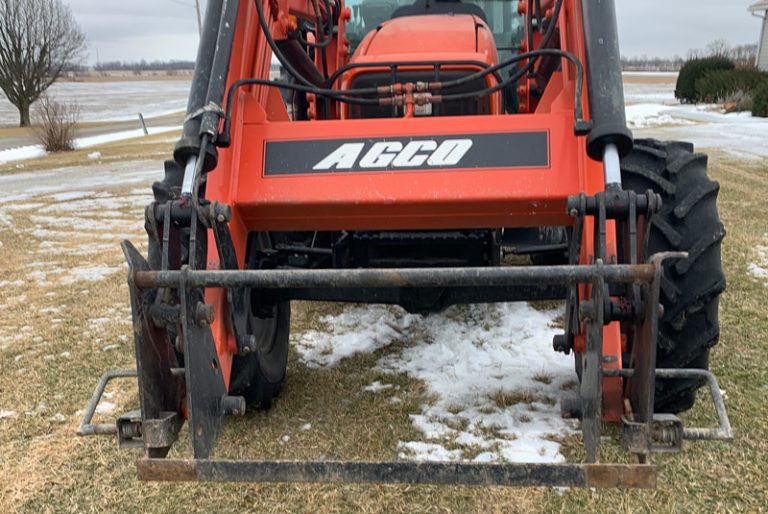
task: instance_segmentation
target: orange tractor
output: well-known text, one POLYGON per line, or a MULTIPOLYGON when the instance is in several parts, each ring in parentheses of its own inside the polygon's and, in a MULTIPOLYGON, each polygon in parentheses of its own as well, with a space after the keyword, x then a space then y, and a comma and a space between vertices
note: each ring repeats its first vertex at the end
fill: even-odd
MULTIPOLYGON (((708 372, 708 350, 718 341, 718 298, 725 286, 719 247, 724 234, 716 208, 718 184, 707 179, 705 155, 693 153, 693 145, 634 139, 626 124, 614 0, 210 0, 182 135, 146 210, 147 258, 126 241, 141 411, 118 419, 116 428, 85 422, 80 433, 116 432, 121 445, 144 448, 138 476, 151 480, 333 481, 474 484, 653 487, 657 475, 650 454, 680 449, 683 439, 730 439, 731 431, 715 377, 708 372), (226 461, 211 458, 224 416, 271 405, 286 377, 291 299, 398 304, 413 313, 435 312, 453 304, 564 299, 565 330, 553 340, 553 351, 573 353, 580 386, 577 398, 563 399, 563 409, 580 418, 587 462, 570 464, 226 461), (714 429, 686 428, 674 414, 692 407, 697 389, 708 382, 721 425, 714 429), (636 457, 636 464, 606 464, 599 461, 602 422, 618 423, 625 449, 636 457), (165 457, 187 421, 193 458, 176 460, 165 457), (276 61, 285 71, 280 79, 269 74, 276 61)), ((105 376, 90 407, 94 407, 109 376, 105 376)))

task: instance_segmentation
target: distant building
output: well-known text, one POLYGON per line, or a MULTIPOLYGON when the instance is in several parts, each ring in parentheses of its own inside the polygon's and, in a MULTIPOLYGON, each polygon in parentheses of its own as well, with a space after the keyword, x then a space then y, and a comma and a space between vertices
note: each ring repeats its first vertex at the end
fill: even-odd
POLYGON ((758 46, 757 60, 756 65, 760 70, 768 72, 768 0, 761 0, 749 7, 749 11, 754 15, 763 19, 762 31, 758 46))

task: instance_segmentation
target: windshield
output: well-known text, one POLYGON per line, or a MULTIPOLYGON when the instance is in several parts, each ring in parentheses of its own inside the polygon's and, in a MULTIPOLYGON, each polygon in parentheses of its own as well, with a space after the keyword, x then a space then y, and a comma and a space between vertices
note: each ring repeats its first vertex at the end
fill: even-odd
POLYGON ((353 53, 365 35, 385 21, 390 19, 399 8, 420 5, 442 3, 444 8, 434 12, 450 12, 448 5, 460 3, 477 6, 481 9, 489 26, 493 33, 500 60, 509 59, 517 52, 524 33, 524 19, 517 11, 518 0, 466 0, 462 2, 434 0, 348 0, 345 5, 351 9, 351 17, 346 26, 347 36, 350 41, 350 52, 353 53))

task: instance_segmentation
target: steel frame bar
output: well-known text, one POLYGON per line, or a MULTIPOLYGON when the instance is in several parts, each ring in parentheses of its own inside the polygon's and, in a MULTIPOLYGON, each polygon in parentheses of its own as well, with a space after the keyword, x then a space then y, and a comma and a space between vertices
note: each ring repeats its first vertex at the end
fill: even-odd
POLYGON ((224 270, 208 271, 183 269, 179 271, 134 271, 134 281, 139 288, 179 288, 182 281, 189 287, 216 287, 226 288, 239 287, 273 289, 294 288, 377 288, 400 287, 472 287, 569 284, 592 283, 597 277, 606 282, 629 283, 649 283, 655 279, 655 266, 651 264, 632 265, 606 265, 599 267, 586 265, 540 266, 481 268, 374 269, 322 270, 224 270))
POLYGON ((114 423, 106 424, 94 424, 91 422, 108 383, 112 380, 118 378, 126 378, 137 377, 137 371, 128 369, 118 369, 116 370, 109 370, 102 375, 86 408, 80 425, 76 433, 79 436, 102 435, 112 435, 117 433, 117 428, 114 423))
POLYGON ((620 488, 656 488, 656 467, 651 465, 581 464, 529 464, 521 463, 499 464, 388 462, 320 461, 258 461, 159 459, 144 459, 137 460, 138 479, 145 480, 177 482, 194 481, 229 482, 409 484, 423 484, 477 486, 529 486, 620 488))

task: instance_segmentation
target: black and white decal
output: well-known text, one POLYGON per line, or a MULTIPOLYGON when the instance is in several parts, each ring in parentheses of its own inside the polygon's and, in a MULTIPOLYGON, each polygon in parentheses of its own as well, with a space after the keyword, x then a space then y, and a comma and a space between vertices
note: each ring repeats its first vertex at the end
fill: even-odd
POLYGON ((404 137, 292 141, 266 141, 265 176, 299 174, 406 170, 549 167, 549 144, 547 131, 527 132, 426 137, 404 137))

